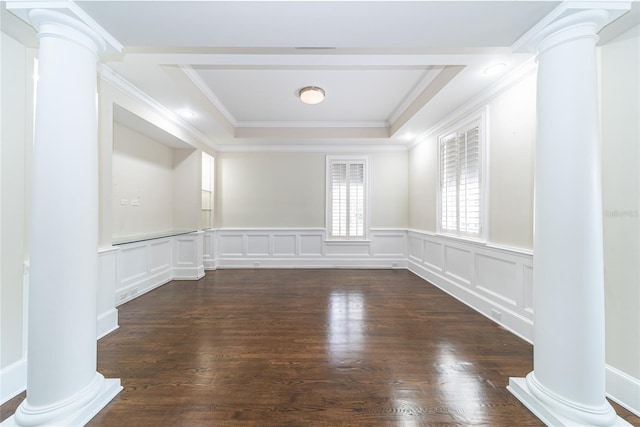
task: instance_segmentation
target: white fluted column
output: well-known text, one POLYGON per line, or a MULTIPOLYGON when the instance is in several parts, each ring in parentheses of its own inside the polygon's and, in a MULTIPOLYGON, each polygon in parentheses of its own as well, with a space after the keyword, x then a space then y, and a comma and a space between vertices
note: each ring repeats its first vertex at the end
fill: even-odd
POLYGON ((9 422, 20 426, 83 425, 121 390, 119 380, 106 380, 96 370, 96 304, 98 228, 98 184, 96 80, 96 63, 98 53, 104 50, 104 41, 83 23, 63 14, 46 10, 35 9, 28 12, 29 20, 39 33, 39 78, 37 90, 33 173, 30 258, 30 279, 27 362, 27 397, 9 422))
POLYGON ((584 10, 573 14, 550 25, 540 33, 534 43, 538 61, 536 165, 535 171, 534 336, 534 370, 524 379, 511 379, 509 389, 549 426, 606 426, 629 425, 618 417, 605 397, 604 290, 600 151, 596 51, 597 33, 609 20, 609 12, 605 10, 584 10))

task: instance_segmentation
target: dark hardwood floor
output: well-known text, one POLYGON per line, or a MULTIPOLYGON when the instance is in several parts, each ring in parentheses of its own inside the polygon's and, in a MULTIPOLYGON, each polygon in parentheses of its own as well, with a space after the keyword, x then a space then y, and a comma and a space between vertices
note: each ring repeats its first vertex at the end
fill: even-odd
MULTIPOLYGON (((98 370, 107 377, 121 378, 124 389, 88 426, 343 426, 539 426, 543 425, 505 389, 509 376, 525 376, 532 368, 532 346, 405 270, 222 270, 210 272, 198 282, 175 281, 118 308, 120 328, 98 342, 98 370)), ((1 407, 3 419, 10 415, 24 397, 24 393, 1 407)), ((640 419, 616 405, 617 412, 634 425, 640 425, 640 419)))

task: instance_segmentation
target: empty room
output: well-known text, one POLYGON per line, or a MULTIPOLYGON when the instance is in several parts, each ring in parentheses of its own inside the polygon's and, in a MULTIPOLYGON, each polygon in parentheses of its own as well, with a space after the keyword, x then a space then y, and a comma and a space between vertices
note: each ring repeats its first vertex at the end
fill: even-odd
POLYGON ((26 1, 1 1, 0 290, 0 426, 640 426, 640 1, 246 1, 26 1))

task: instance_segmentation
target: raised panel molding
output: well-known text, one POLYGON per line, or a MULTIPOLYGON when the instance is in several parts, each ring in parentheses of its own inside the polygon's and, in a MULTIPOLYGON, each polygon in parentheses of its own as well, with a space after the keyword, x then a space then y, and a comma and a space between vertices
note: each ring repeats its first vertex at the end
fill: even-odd
POLYGON ((422 262, 423 256, 424 243, 422 239, 410 235, 408 238, 409 243, 408 254, 409 259, 415 262, 422 262))
POLYGON ((322 256, 323 244, 324 236, 321 232, 320 234, 301 234, 298 236, 299 244, 299 256, 322 256))
POLYGON ((296 256, 296 237, 294 234, 288 235, 274 234, 273 237, 273 251, 272 251, 275 256, 296 256))
POLYGON ((283 229, 279 228, 265 228, 263 229, 226 229, 205 231, 205 240, 215 233, 219 250, 215 259, 205 264, 208 269, 212 264, 216 268, 329 268, 333 267, 348 268, 406 268, 407 251, 407 235, 405 229, 371 229, 370 240, 358 241, 347 241, 327 240, 324 228, 283 229))
MULTIPOLYGON (((184 280, 196 280, 204 276, 204 260, 205 232, 194 232, 186 234, 118 245, 117 252, 115 294, 115 306, 120 305, 175 279, 184 280)), ((210 239, 209 244, 213 243, 210 239)))
POLYGON ((270 235, 246 235, 247 243, 247 254, 255 256, 264 256, 269 255, 270 251, 270 235))
POLYGON ((443 271, 444 261, 444 247, 442 244, 425 240, 415 239, 420 242, 420 246, 423 248, 424 258, 424 263, 431 268, 435 269, 439 271, 443 271))
POLYGON ((517 263, 494 257, 481 254, 476 254, 476 275, 477 281, 476 285, 477 289, 503 301, 508 304, 514 306, 522 306, 522 301, 520 297, 523 294, 513 285, 516 283, 517 269, 517 263))
MULTIPOLYGON (((467 285, 472 285, 472 274, 474 263, 474 259, 470 250, 466 250, 455 246, 445 245, 444 248, 444 268, 445 274, 467 285)), ((428 263, 426 259, 424 263, 428 263)))
POLYGON ((422 258, 418 259, 419 250, 408 258, 408 269, 482 314, 528 341, 533 342, 533 314, 532 299, 527 298, 527 292, 531 291, 530 282, 533 258, 532 254, 449 237, 412 230, 408 230, 408 238, 413 246, 423 248, 422 258))
POLYGON ((114 296, 116 287, 117 277, 117 258, 119 250, 116 246, 98 249, 98 279, 96 296, 97 302, 96 306, 97 310, 97 335, 98 339, 108 334, 118 328, 118 311, 115 307, 115 300, 114 296))

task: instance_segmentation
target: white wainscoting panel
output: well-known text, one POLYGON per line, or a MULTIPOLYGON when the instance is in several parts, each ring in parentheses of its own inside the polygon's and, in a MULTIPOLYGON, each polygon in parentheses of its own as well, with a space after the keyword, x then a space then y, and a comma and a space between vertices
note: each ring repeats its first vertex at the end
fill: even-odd
POLYGON ((611 399, 635 414, 636 416, 640 417, 640 379, 635 378, 607 364, 605 372, 607 396, 611 399))
POLYGON ((297 252, 296 249, 296 241, 297 239, 295 234, 273 234, 273 250, 272 252, 274 256, 281 256, 288 257, 295 256, 297 252))
POLYGON ((117 245, 116 281, 115 290, 115 305, 119 305, 173 280, 198 280, 204 276, 204 259, 205 233, 200 231, 191 233, 117 245))
POLYGON ((21 393, 26 389, 27 373, 27 359, 23 355, 23 358, 0 370, 0 405, 11 399, 21 393))
POLYGON ((251 256, 268 256, 270 252, 269 245, 270 247, 270 237, 268 234, 262 235, 252 235, 250 234, 246 236, 247 244, 247 254, 251 256))
POLYGON ((149 271, 154 272, 171 268, 171 239, 163 239, 156 241, 151 241, 149 245, 149 271))
POLYGON ((461 248, 462 245, 456 244, 443 245, 444 251, 444 271, 447 276, 462 283, 469 285, 471 284, 471 275, 474 266, 472 253, 470 250, 461 248))
POLYGON ((424 244, 423 240, 414 236, 408 235, 408 259, 412 261, 420 263, 424 258, 423 254, 424 244))
POLYGON ((245 255, 244 242, 243 234, 235 234, 228 232, 220 231, 217 233, 218 241, 218 246, 219 250, 217 252, 220 258, 227 257, 240 257, 245 255))
POLYGON ((376 231, 371 234, 376 237, 371 240, 371 254, 375 256, 402 257, 406 257, 407 250, 406 247, 406 230, 401 232, 393 231, 384 232, 386 231, 376 231))
POLYGON ((497 298, 512 306, 522 306, 522 288, 513 285, 517 280, 517 271, 518 265, 514 262, 509 261, 491 256, 487 256, 483 254, 476 254, 477 281, 476 288, 487 295, 497 298))
POLYGON ((266 228, 264 229, 223 229, 215 231, 218 250, 214 250, 217 256, 213 264, 218 268, 317 268, 321 267, 360 268, 406 268, 406 244, 406 229, 383 229, 371 230, 369 240, 359 241, 352 240, 348 241, 330 240, 326 239, 325 228, 282 229, 278 228, 266 228))
POLYGON ((216 231, 212 229, 208 229, 203 232, 203 265, 206 270, 215 270, 217 266, 216 263, 216 255, 215 251, 216 243, 216 231))
POLYGON ((523 305, 525 310, 533 314, 534 299, 533 276, 533 265, 522 265, 523 285, 523 305))
POLYGON ((433 242, 425 240, 415 239, 420 242, 421 249, 423 247, 424 258, 417 261, 419 262, 423 260, 426 265, 438 271, 443 271, 444 265, 444 253, 442 244, 438 242, 433 242))
POLYGON ((480 243, 417 231, 408 230, 409 248, 408 267, 411 271, 528 341, 533 342, 533 316, 531 279, 533 257, 531 251, 495 247, 480 243))
POLYGON ((308 233, 300 233, 297 237, 299 241, 299 251, 297 254, 301 256, 314 256, 319 257, 323 255, 324 230, 314 234, 308 233))
POLYGON ((204 277, 203 248, 203 240, 204 232, 200 231, 176 236, 172 238, 174 245, 174 260, 172 268, 173 275, 173 279, 180 280, 197 280, 204 277))
POLYGON ((118 312, 115 306, 115 293, 117 276, 116 272, 117 260, 119 250, 116 246, 98 249, 98 265, 97 302, 97 337, 99 339, 118 328, 118 312))

